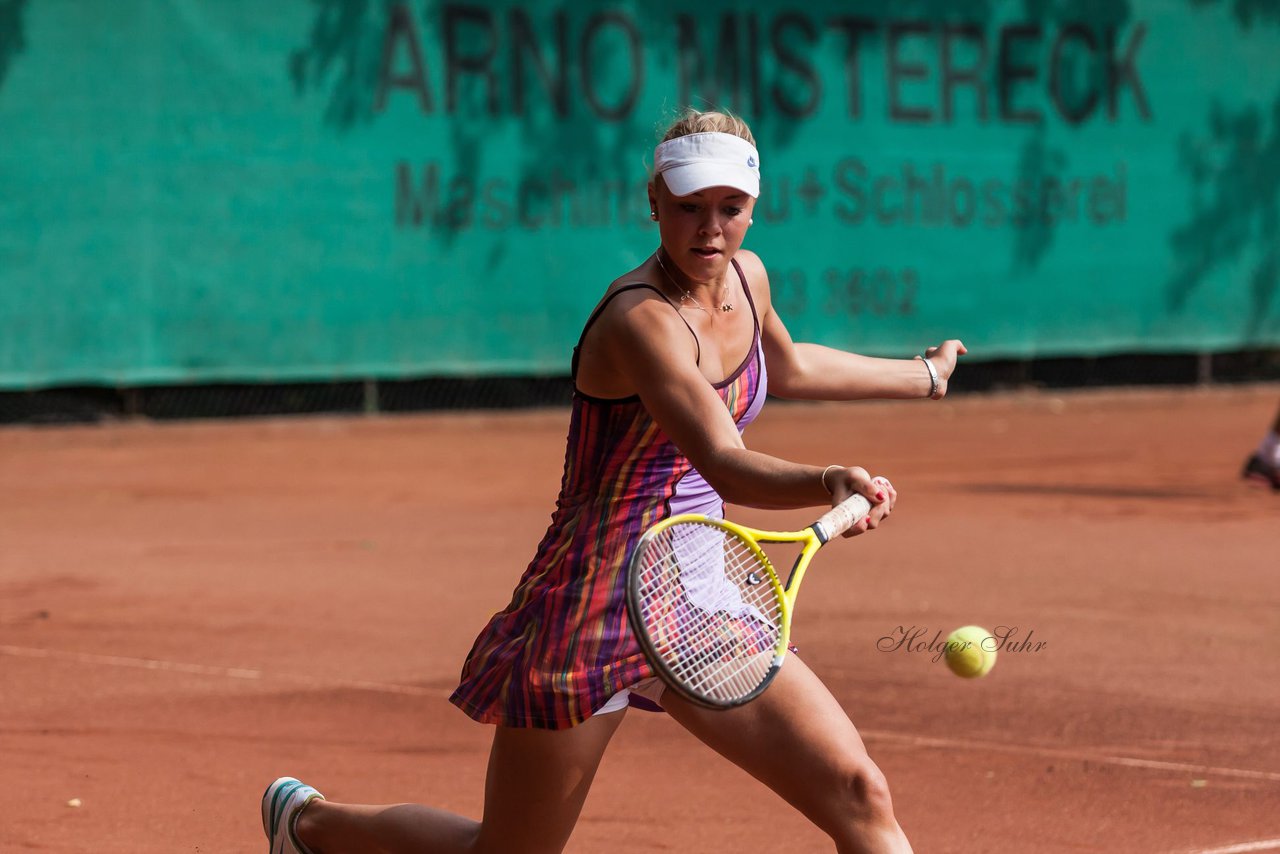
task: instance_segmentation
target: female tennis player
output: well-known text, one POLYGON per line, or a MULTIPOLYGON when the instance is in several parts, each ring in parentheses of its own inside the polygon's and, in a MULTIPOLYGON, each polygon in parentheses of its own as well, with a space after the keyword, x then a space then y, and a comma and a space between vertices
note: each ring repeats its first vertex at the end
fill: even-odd
POLYGON ((1256 449, 1246 461, 1242 470, 1242 477, 1269 486, 1276 491, 1280 491, 1280 411, 1278 409, 1270 431, 1265 435, 1256 449))
POLYGON ((369 806, 332 803, 295 778, 280 778, 267 789, 261 807, 272 853, 335 854, 342 852, 559 852, 566 846, 605 748, 631 705, 666 711, 678 724, 778 793, 831 837, 838 852, 904 852, 912 850, 895 817, 887 785, 844 710, 801 658, 792 657, 760 698, 731 710, 708 710, 664 691, 628 626, 623 585, 628 558, 646 527, 674 513, 723 514, 723 503, 788 509, 837 503, 857 492, 868 498, 873 510, 851 533, 877 528, 890 514, 897 496, 892 486, 858 466, 804 464, 752 451, 743 444, 742 430, 759 414, 768 390, 781 397, 812 400, 942 398, 964 345, 947 340, 911 360, 885 360, 794 341, 772 306, 767 272, 758 256, 741 248, 760 188, 759 155, 746 124, 722 113, 690 111, 674 123, 656 149, 648 194, 661 243, 642 264, 611 283, 587 321, 572 359, 573 399, 564 475, 552 522, 507 606, 481 630, 451 701, 477 721, 496 725, 481 822, 420 805, 369 806))

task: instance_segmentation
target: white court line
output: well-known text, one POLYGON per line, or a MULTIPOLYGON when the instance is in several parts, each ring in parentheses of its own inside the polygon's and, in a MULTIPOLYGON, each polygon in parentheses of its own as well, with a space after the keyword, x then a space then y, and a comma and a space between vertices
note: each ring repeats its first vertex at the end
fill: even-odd
POLYGON ((1275 839, 1247 842, 1209 849, 1198 849, 1185 854, 1245 854, 1249 852, 1280 850, 1280 837, 1275 839))
MULTIPOLYGON (((0 653, 17 657, 50 659, 84 664, 133 668, 246 680, 283 681, 315 688, 344 688, 414 696, 439 696, 441 692, 421 687, 359 680, 334 680, 291 674, 269 673, 255 669, 218 667, 160 660, 24 647, 0 644, 0 653)), ((975 750, 1091 762, 1137 768, 1280 782, 1280 773, 1106 755, 1054 748, 918 736, 877 730, 860 730, 865 740, 911 746, 958 750, 975 750)), ((1242 845, 1268 845, 1272 847, 1214 849, 1213 854, 1270 850, 1280 847, 1280 840, 1268 840, 1242 845)))
POLYGON ((184 673, 197 675, 247 680, 282 681, 318 688, 344 688, 416 696, 438 696, 441 692, 413 686, 357 680, 324 679, 293 674, 268 673, 257 669, 219 667, 161 660, 0 645, 0 654, 29 658, 41 658, 75 663, 184 673))
POLYGON ((981 741, 961 740, 914 736, 875 730, 859 730, 865 739, 913 746, 968 750, 976 750, 1038 756, 1049 758, 1083 761, 1165 771, 1173 771, 1280 782, 1280 773, 1194 764, 1095 754, 1090 752, 1024 745, 1012 745, 981 741))

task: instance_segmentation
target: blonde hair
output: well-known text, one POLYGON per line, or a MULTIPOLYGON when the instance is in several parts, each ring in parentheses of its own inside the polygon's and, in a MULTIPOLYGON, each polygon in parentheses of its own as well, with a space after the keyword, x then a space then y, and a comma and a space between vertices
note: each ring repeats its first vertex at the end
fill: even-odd
POLYGON ((716 111, 701 111, 688 107, 668 128, 662 138, 662 142, 692 134, 718 132, 736 136, 755 146, 755 141, 751 131, 745 121, 729 113, 716 111))

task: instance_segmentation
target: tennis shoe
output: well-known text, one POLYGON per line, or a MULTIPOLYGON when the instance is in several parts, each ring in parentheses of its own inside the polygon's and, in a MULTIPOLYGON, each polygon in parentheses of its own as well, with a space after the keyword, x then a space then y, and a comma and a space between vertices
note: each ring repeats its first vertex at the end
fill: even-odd
POLYGON ((272 783, 264 793, 261 806, 264 831, 270 843, 269 854, 312 854, 296 838, 294 831, 297 819, 303 807, 313 799, 325 799, 317 790, 292 777, 281 777, 272 783))
POLYGON ((1273 490, 1280 491, 1280 467, 1268 464, 1259 455, 1253 454, 1245 463, 1241 475, 1245 479, 1269 485, 1273 490))

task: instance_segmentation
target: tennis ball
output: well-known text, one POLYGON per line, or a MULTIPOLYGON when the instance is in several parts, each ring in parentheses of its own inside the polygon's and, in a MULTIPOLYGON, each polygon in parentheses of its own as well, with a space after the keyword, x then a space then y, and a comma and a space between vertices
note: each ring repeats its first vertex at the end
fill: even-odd
POLYGON ((949 669, 955 674, 964 678, 978 678, 987 674, 995 664, 997 643, 991 633, 982 627, 971 625, 956 629, 947 638, 944 649, 944 658, 949 669))

